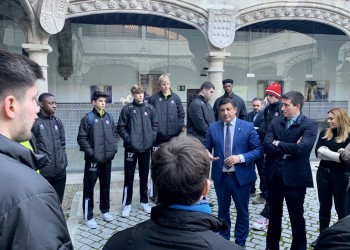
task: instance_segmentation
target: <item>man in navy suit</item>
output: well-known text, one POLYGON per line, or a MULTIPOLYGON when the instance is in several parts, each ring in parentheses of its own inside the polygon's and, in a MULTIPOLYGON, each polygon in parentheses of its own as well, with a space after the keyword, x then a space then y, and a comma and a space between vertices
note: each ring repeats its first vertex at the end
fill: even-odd
POLYGON ((229 229, 220 231, 220 235, 229 240, 230 238, 230 231, 231 225, 230 214, 231 196, 235 204, 237 212, 237 216, 234 235, 235 241, 238 245, 245 246, 249 231, 249 214, 248 210, 249 198, 249 194, 252 183, 256 180, 254 161, 263 156, 258 135, 252 123, 236 118, 236 107, 234 101, 230 98, 225 98, 219 102, 219 108, 222 120, 210 124, 204 143, 213 161, 211 176, 213 180, 218 202, 218 217, 223 220, 229 225, 229 229), (213 155, 211 155, 212 149, 214 149, 213 155))
MULTIPOLYGON (((246 117, 246 120, 253 123, 255 128, 258 133, 259 134, 259 127, 263 125, 264 119, 264 101, 263 99, 259 97, 255 97, 252 101, 252 103, 253 111, 249 112, 246 117)), ((262 157, 255 161, 255 162, 258 172, 260 180, 260 184, 259 187, 261 192, 260 196, 259 196, 254 199, 253 200, 253 204, 264 204, 267 197, 267 187, 265 177, 265 169, 264 158, 262 157)), ((250 191, 250 195, 255 194, 256 190, 255 186, 255 182, 254 182, 250 191)), ((263 138, 259 135, 261 146, 262 146, 263 138)))
POLYGON ((268 200, 270 208, 269 213, 269 222, 266 243, 266 249, 270 250, 279 249, 279 243, 282 228, 281 226, 283 211, 283 203, 285 199, 290 219, 292 230, 292 238, 291 250, 306 250, 307 246, 306 232, 304 215, 304 200, 307 187, 313 187, 313 181, 309 157, 318 133, 316 122, 305 116, 301 112, 304 102, 304 97, 299 91, 290 91, 282 95, 282 111, 284 116, 279 117, 272 120, 268 128, 264 141, 264 151, 266 155, 266 177, 268 188, 268 200))

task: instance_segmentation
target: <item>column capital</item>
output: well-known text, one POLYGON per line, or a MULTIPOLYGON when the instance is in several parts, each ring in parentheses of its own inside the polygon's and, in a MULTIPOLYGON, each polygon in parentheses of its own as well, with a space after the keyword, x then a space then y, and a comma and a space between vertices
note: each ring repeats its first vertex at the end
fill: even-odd
POLYGON ((212 52, 209 52, 205 54, 205 58, 208 60, 213 59, 220 59, 224 60, 227 57, 231 56, 231 53, 229 52, 214 51, 210 51, 212 52))
POLYGON ((50 45, 46 44, 45 45, 41 44, 27 43, 29 44, 22 44, 22 48, 28 53, 38 52, 42 52, 47 53, 47 54, 52 52, 52 47, 50 45))

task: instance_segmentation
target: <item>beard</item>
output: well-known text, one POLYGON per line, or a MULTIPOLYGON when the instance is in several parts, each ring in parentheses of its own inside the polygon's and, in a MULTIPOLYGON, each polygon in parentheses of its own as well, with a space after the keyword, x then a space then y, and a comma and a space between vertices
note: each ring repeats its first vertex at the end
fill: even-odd
POLYGON ((13 140, 19 143, 22 142, 30 140, 32 136, 31 129, 32 126, 30 126, 29 128, 28 123, 24 118, 25 117, 21 116, 21 119, 19 123, 21 125, 18 129, 16 134, 13 136, 13 140))

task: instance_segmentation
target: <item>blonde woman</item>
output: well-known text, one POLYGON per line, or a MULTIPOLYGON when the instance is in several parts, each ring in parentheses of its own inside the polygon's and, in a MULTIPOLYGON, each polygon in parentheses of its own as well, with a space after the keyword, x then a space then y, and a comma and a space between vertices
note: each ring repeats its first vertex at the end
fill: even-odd
MULTIPOLYGON (((347 163, 340 162, 340 154, 338 153, 339 149, 344 149, 349 144, 350 140, 349 134, 350 130, 350 119, 345 109, 341 108, 333 108, 327 114, 327 118, 328 128, 321 131, 318 140, 315 150, 317 158, 321 159, 316 178, 317 182, 318 194, 319 204, 320 202, 319 216, 320 232, 329 227, 331 216, 332 200, 334 199, 335 208, 339 219, 340 219, 346 216, 345 209, 345 202, 346 192, 349 181, 347 173, 349 171, 347 163)), ((315 247, 317 240, 310 245, 315 247)))

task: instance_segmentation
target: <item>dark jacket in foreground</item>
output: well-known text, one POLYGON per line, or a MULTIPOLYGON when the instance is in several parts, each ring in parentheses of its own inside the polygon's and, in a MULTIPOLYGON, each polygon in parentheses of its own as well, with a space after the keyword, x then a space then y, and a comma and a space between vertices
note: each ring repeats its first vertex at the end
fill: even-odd
POLYGON ((148 220, 133 227, 117 233, 110 238, 103 249, 106 250, 161 250, 168 249, 177 250, 201 250, 205 249, 226 250, 235 250, 244 249, 235 244, 226 240, 217 233, 221 227, 227 226, 213 216, 199 212, 177 210, 161 206, 152 207, 151 216, 151 220, 148 220))
POLYGON ((31 151, 18 143, 0 135, 0 249, 7 249, 18 250, 29 249, 42 250, 73 249, 66 223, 58 196, 52 186, 40 175, 34 170, 38 164, 34 155, 31 151))
POLYGON ((148 102, 153 106, 157 114, 159 127, 158 128, 157 139, 156 139, 158 143, 169 141, 171 138, 179 135, 185 126, 184 122, 185 114, 181 100, 179 96, 171 91, 171 95, 169 95, 166 100, 161 90, 153 96, 152 95, 148 102))
POLYGON ((336 222, 333 226, 332 226, 326 229, 320 234, 317 245, 314 249, 317 250, 332 250, 330 249, 339 250, 349 250, 350 248, 350 216, 348 216, 336 222))
POLYGON ((35 142, 36 152, 40 154, 45 155, 49 158, 50 162, 44 168, 40 169, 40 173, 45 177, 53 177, 65 174, 65 170, 68 164, 67 159, 66 151, 65 134, 64 128, 61 120, 52 115, 53 116, 44 116, 41 112, 38 114, 38 118, 35 122, 32 129, 33 136, 35 137, 35 142))
POLYGON ((294 123, 287 130, 286 128, 287 118, 281 117, 272 120, 269 126, 264 142, 264 148, 266 164, 266 178, 268 182, 274 177, 277 171, 281 170, 281 175, 286 186, 291 187, 313 187, 313 182, 310 162, 309 158, 318 133, 316 122, 305 116, 301 113, 294 123), (271 143, 275 140, 280 141, 277 147, 271 143), (300 143, 297 143, 300 138, 302 138, 300 143))
POLYGON ((210 123, 215 122, 214 113, 212 108, 209 103, 205 100, 203 96, 199 95, 195 95, 193 99, 190 103, 187 110, 187 133, 195 137, 203 142, 208 129, 210 123))
POLYGON ((85 160, 92 162, 97 163, 107 162, 113 160, 115 155, 117 152, 117 137, 115 125, 110 119, 111 115, 106 113, 101 117, 98 111, 97 112, 94 108, 92 112, 93 112, 95 116, 92 125, 88 124, 88 117, 86 114, 82 119, 79 128, 77 139, 77 141, 80 147, 80 151, 83 151, 85 154, 85 160))
POLYGON ((145 152, 151 149, 153 143, 156 139, 158 128, 158 120, 153 106, 147 103, 138 104, 134 101, 124 106, 120 114, 117 127, 117 131, 124 141, 124 147, 130 152, 145 152))

